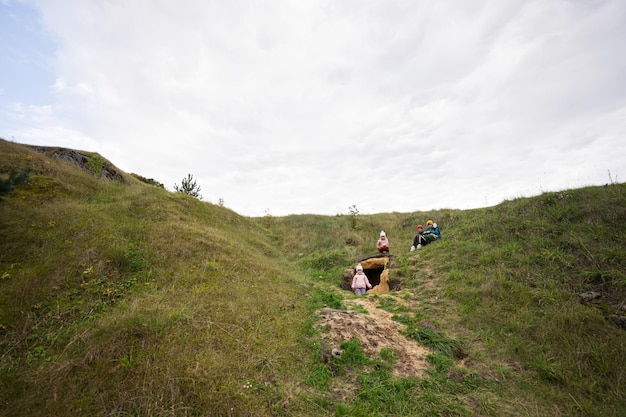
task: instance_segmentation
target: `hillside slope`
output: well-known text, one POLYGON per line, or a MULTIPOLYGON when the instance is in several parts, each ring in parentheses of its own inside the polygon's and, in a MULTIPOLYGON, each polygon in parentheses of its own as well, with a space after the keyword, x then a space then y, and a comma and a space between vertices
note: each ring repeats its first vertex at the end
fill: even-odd
MULTIPOLYGON (((444 378, 446 385, 457 372, 463 374, 461 387, 437 385, 434 391, 446 395, 461 396, 473 411, 468 415, 605 416, 626 415, 626 334, 624 326, 626 311, 626 185, 612 183, 604 186, 545 193, 536 197, 514 199, 489 208, 463 211, 441 210, 425 213, 391 213, 357 217, 356 228, 350 226, 355 219, 290 216, 275 220, 275 227, 286 244, 302 255, 304 268, 313 268, 312 275, 328 272, 329 280, 340 273, 332 266, 346 264, 346 258, 359 259, 373 252, 378 230, 384 229, 390 237, 395 264, 391 276, 402 284, 402 302, 385 302, 398 320, 409 325, 407 336, 424 343, 459 341, 463 347, 459 359, 445 367, 444 378), (429 217, 435 219, 443 229, 444 239, 414 252, 408 252, 416 224, 424 224, 429 217), (437 330, 434 335, 428 333, 433 324, 437 330)), ((465 415, 463 407, 442 400, 432 413, 465 415)), ((423 404, 417 415, 429 415, 423 404)), ((437 364, 437 358, 431 355, 432 364, 437 364)))
POLYGON ((53 159, 23 146, 1 141, 1 173, 32 166, 31 181, 0 202, 0 275, 0 312, 2 359, 0 370, 2 415, 168 415, 201 414, 197 410, 212 410, 217 416, 250 409, 267 411, 273 398, 279 405, 294 376, 291 368, 303 351, 300 335, 307 317, 298 301, 305 290, 300 278, 282 264, 279 252, 252 222, 227 209, 198 201, 194 198, 141 183, 127 174, 124 183, 106 181, 68 162, 53 159), (244 392, 247 381, 258 381, 267 393, 262 398, 244 392))
POLYGON ((350 216, 299 216, 247 218, 220 207, 143 182, 139 176, 123 173, 99 155, 86 153, 86 169, 22 145, 0 140, 0 178, 5 179, 10 171, 31 168, 30 181, 0 200, 0 415, 123 415, 310 416, 333 415, 581 416, 626 415, 625 330, 619 326, 626 298, 626 187, 619 183, 510 200, 492 208, 466 211, 451 210, 350 216), (379 296, 369 295, 366 308, 387 310, 402 327, 401 334, 432 352, 421 359, 431 366, 424 375, 397 378, 392 371, 398 353, 386 347, 372 357, 355 338, 329 347, 318 311, 325 307, 363 318, 376 317, 341 288, 343 272, 358 260, 375 254, 373 247, 379 231, 385 229, 392 243, 391 276, 402 290, 379 296), (408 252, 415 226, 433 217, 443 229, 444 239, 417 251, 408 252), (120 181, 109 181, 93 168, 104 167, 119 174, 120 181), (579 295, 593 291, 601 296, 583 304, 579 295), (327 354, 335 346, 345 353, 337 357, 327 354))

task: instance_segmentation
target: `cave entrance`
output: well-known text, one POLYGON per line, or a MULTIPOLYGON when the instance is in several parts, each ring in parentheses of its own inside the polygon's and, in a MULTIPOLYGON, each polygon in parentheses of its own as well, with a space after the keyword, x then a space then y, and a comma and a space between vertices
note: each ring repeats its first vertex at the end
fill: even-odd
MULTIPOLYGON (((375 257, 365 259, 358 262, 362 265, 364 272, 373 288, 373 289, 379 286, 375 291, 386 292, 390 290, 387 284, 388 276, 388 269, 389 257, 375 257), (383 280, 383 285, 381 285, 381 276, 384 276, 383 280)), ((347 271, 348 273, 344 275, 344 282, 342 286, 346 290, 351 291, 352 278, 356 272, 355 266, 352 269, 347 271)))
POLYGON ((377 266, 368 268, 364 266, 363 268, 366 275, 372 287, 379 285, 381 281, 381 275, 385 268, 383 265, 383 267, 379 267, 377 266))

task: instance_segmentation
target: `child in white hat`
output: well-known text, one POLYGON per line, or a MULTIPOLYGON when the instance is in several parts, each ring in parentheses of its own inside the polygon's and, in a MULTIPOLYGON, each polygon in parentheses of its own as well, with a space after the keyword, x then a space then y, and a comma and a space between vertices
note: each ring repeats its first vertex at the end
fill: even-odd
POLYGON ((379 240, 377 242, 377 250, 381 253, 385 252, 389 253, 389 242, 384 231, 381 231, 379 240))
POLYGON ((365 294, 367 290, 367 288, 371 289, 372 287, 367 277, 363 271, 363 266, 359 263, 356 267, 356 273, 352 281, 351 287, 357 296, 365 294))

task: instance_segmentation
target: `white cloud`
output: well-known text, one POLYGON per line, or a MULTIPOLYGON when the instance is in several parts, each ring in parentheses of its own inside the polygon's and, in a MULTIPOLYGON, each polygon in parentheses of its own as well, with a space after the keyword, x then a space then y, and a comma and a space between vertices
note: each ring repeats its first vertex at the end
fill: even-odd
POLYGON ((538 1, 443 1, 255 2, 251 1, 117 2, 83 1, 64 8, 60 0, 36 1, 46 29, 58 42, 55 58, 54 104, 10 113, 22 116, 23 128, 13 131, 18 138, 41 135, 39 140, 100 152, 123 169, 156 179, 170 188, 191 172, 210 202, 223 198, 226 205, 246 215, 309 213, 336 214, 356 203, 364 212, 427 210, 433 208, 470 208, 547 190, 605 182, 607 169, 623 177, 625 152, 620 142, 626 128, 626 86, 623 79, 626 60, 621 50, 626 40, 626 4, 618 0, 598 2, 538 1))

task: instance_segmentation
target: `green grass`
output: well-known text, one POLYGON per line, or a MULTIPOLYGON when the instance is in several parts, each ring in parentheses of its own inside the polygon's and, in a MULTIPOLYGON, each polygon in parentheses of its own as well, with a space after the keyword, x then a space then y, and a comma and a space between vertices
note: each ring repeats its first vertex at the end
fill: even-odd
POLYGON ((20 145, 0 140, 0 178, 30 169, 29 182, 18 185, 0 201, 0 396, 2 415, 187 416, 438 416, 591 416, 626 415, 626 333, 607 317, 625 314, 620 306, 626 299, 626 188, 623 183, 546 193, 532 198, 520 198, 484 209, 326 216, 308 215, 250 218, 179 193, 172 193, 136 175, 121 173, 122 183, 103 181, 92 173, 109 162, 95 154, 87 171, 20 145), (328 356, 316 312, 323 307, 346 309, 343 300, 354 296, 341 288, 343 271, 365 257, 376 255, 375 244, 380 230, 386 230, 392 245, 390 278, 401 282, 403 291, 375 298, 404 327, 403 335, 429 349, 427 372, 422 377, 398 378, 392 372, 399 353, 387 347, 377 355, 368 358, 356 339, 344 341, 342 357, 328 356), (415 252, 408 252, 416 225, 431 218, 441 226, 444 238, 415 252), (578 294, 597 290, 603 297, 591 304, 581 304, 578 294))

